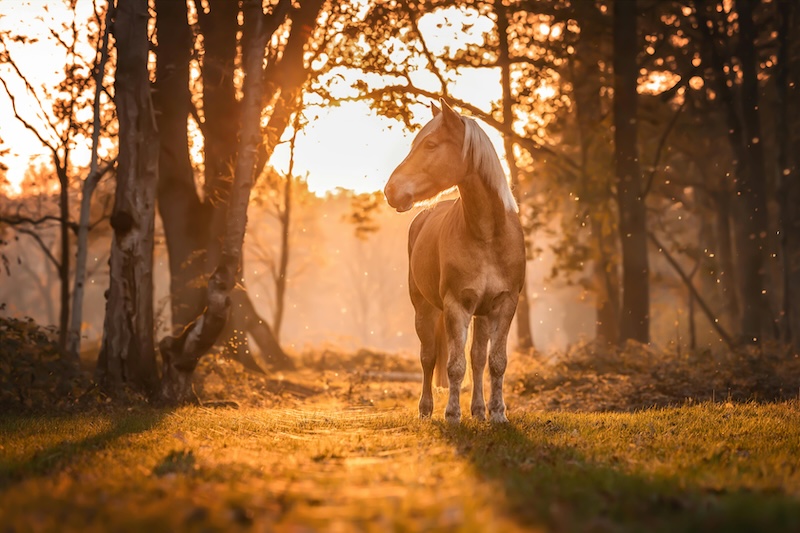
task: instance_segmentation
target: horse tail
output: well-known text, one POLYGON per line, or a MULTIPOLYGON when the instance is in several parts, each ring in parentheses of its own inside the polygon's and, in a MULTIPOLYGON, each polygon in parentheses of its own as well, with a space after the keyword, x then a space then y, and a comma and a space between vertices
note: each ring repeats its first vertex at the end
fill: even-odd
MULTIPOLYGON (((435 343, 436 361, 434 369, 435 385, 442 387, 449 387, 449 382, 447 375, 447 370, 448 354, 444 323, 444 314, 441 313, 435 327, 435 343)), ((465 347, 466 375, 465 385, 472 380, 471 357, 471 349, 473 341, 474 325, 474 316, 469 325, 465 347)))

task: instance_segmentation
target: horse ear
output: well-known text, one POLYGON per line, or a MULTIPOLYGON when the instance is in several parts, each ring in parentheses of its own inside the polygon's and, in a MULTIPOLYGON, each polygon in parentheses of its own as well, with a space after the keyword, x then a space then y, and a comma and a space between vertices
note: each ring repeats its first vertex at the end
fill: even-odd
POLYGON ((431 110, 434 118, 440 114, 441 113, 441 109, 438 107, 432 102, 431 101, 430 106, 431 110))
POLYGON ((450 107, 444 99, 443 97, 439 100, 444 116, 445 122, 450 124, 455 125, 461 124, 461 118, 459 114, 450 107))

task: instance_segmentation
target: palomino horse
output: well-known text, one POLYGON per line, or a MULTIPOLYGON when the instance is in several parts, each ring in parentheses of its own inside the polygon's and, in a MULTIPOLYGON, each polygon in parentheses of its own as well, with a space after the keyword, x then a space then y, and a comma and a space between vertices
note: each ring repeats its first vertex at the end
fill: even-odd
POLYGON ((483 390, 483 373, 488 354, 490 380, 489 419, 493 422, 507 422, 502 387, 507 361, 506 346, 508 333, 524 280, 525 250, 517 206, 496 153, 487 135, 472 119, 461 116, 440 99, 442 109, 432 106, 434 117, 417 135, 407 156, 393 172, 385 188, 387 202, 399 212, 409 211, 416 202, 429 199, 450 188, 457 187, 461 197, 453 201, 443 201, 417 215, 409 228, 409 288, 416 315, 415 326, 421 344, 420 357, 423 370, 423 386, 419 406, 420 418, 430 417, 433 409, 432 382, 435 367, 442 385, 449 385, 449 398, 445 411, 447 422, 459 422, 461 414, 459 395, 466 369, 465 346, 471 321, 473 330, 470 354, 473 377, 471 413, 474 418, 485 419, 486 411, 483 390))

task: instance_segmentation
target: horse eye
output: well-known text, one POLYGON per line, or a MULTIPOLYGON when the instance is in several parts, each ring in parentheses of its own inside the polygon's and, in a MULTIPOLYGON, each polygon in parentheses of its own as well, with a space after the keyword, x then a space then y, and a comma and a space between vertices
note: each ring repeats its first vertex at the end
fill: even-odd
POLYGON ((424 147, 427 149, 433 149, 437 147, 437 143, 433 140, 428 139, 424 144, 424 147))

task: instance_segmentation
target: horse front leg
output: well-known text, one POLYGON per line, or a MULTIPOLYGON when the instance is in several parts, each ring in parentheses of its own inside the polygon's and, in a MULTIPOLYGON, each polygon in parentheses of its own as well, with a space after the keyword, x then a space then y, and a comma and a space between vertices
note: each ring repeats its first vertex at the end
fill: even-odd
POLYGON ((489 337, 489 320, 485 317, 476 317, 473 320, 472 344, 470 350, 470 355, 473 378, 473 389, 471 407, 471 414, 473 418, 480 420, 485 420, 486 416, 486 406, 484 398, 483 376, 487 358, 487 352, 489 337))
POLYGON ((433 408, 432 382, 437 355, 438 345, 436 337, 437 331, 437 324, 441 319, 441 312, 421 298, 415 300, 411 298, 416 310, 415 321, 415 327, 420 343, 420 360, 423 372, 422 392, 419 402, 419 415, 422 419, 431 417, 433 408))
POLYGON ((445 301, 444 317, 448 352, 447 373, 449 384, 449 397, 445 412, 445 420, 450 423, 459 423, 461 418, 460 397, 460 390, 466 371, 465 347, 471 314, 458 303, 445 301))
POLYGON ((508 423, 503 395, 503 387, 504 375, 507 365, 507 339, 517 303, 517 298, 505 297, 499 304, 492 313, 490 331, 489 367, 490 381, 490 397, 488 405, 489 418, 492 423, 508 423))

